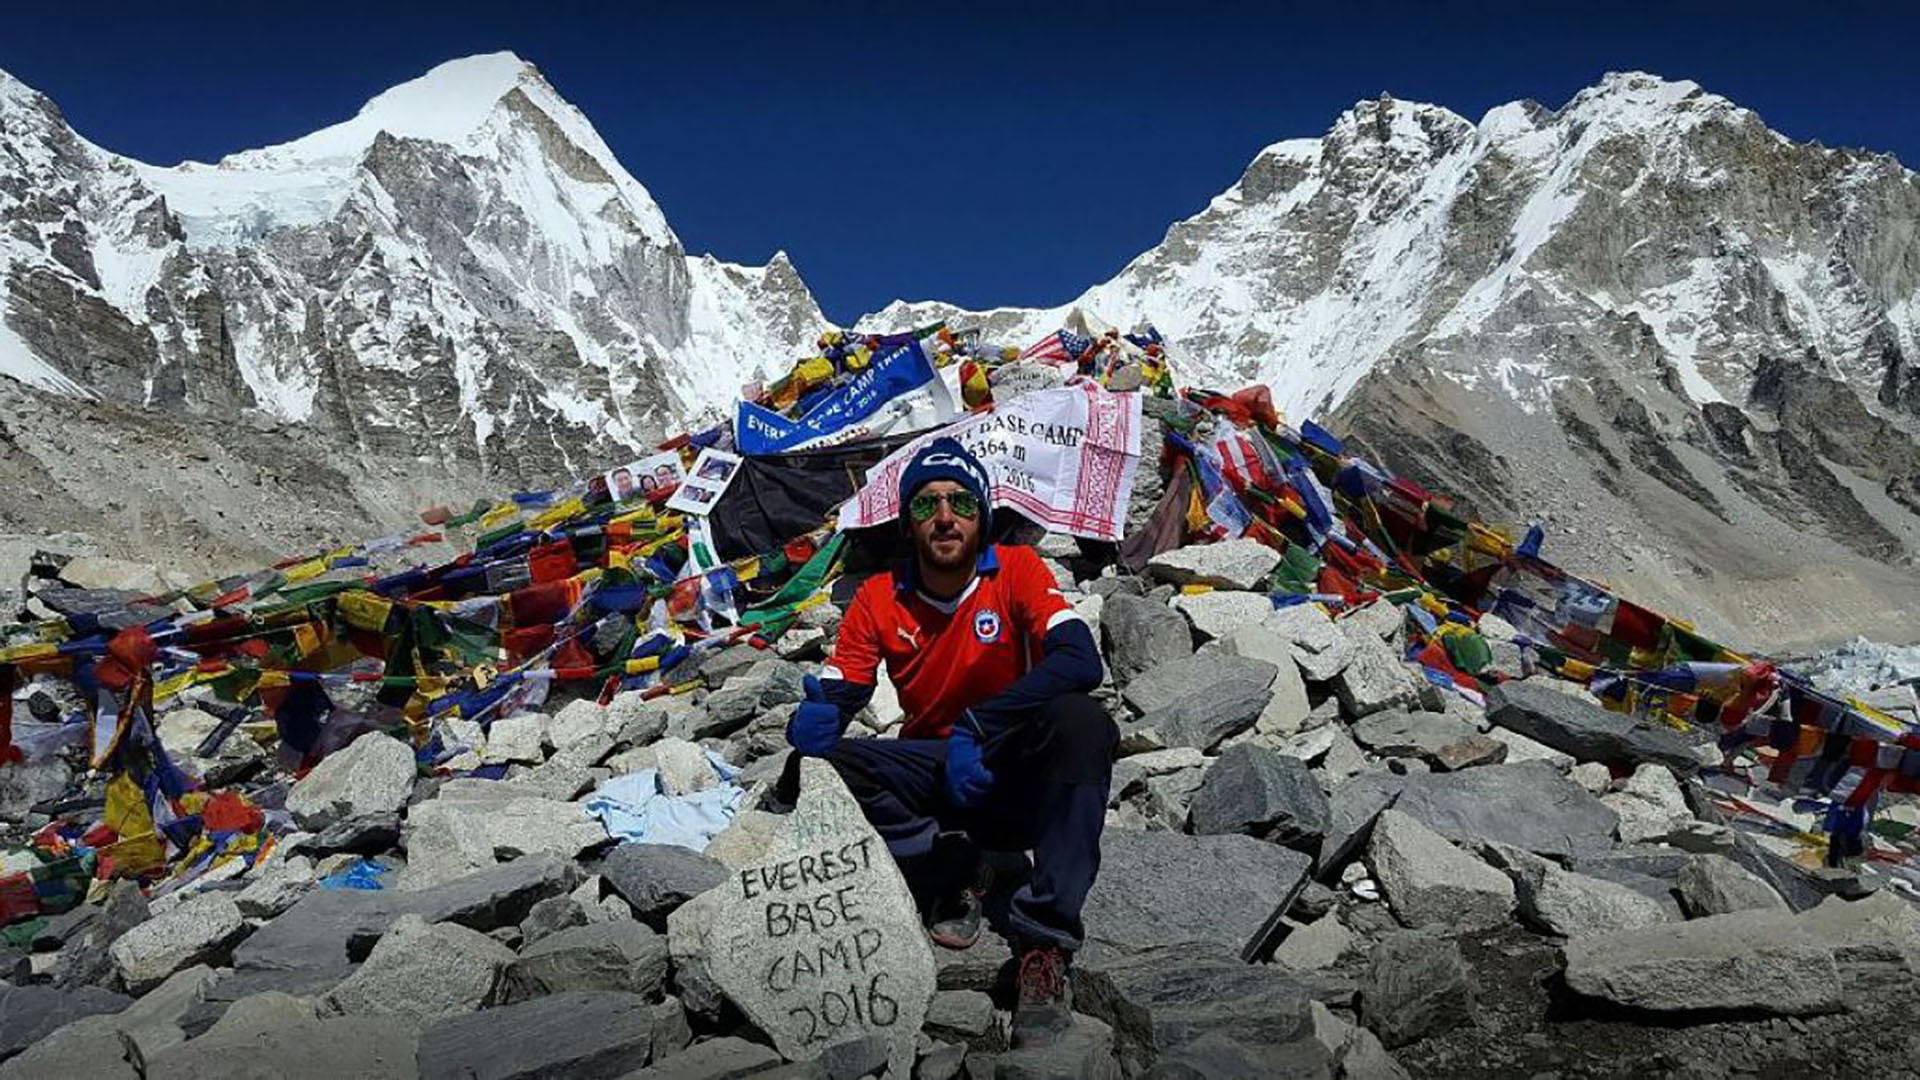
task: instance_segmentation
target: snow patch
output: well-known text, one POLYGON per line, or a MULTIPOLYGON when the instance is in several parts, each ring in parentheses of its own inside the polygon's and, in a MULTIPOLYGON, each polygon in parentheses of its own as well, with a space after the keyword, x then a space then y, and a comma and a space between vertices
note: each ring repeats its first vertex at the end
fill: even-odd
POLYGON ((4 376, 38 389, 71 396, 94 398, 93 394, 38 357, 27 343, 0 319, 0 376, 4 376))

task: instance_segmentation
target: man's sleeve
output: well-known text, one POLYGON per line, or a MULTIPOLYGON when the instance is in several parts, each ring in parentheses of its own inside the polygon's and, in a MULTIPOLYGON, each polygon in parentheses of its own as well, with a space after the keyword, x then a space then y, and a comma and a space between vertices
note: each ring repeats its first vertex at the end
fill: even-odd
POLYGON ((866 705, 874 691, 880 659, 876 624, 872 610, 871 590, 863 586, 856 594, 840 624, 834 644, 819 677, 828 700, 841 707, 843 718, 850 717, 866 705))

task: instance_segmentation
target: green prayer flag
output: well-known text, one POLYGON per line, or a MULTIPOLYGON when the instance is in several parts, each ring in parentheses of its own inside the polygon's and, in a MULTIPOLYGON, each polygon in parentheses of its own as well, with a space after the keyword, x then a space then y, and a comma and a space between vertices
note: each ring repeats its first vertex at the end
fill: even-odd
POLYGON ((797 616, 797 606, 815 593, 839 560, 845 541, 845 534, 837 533, 766 602, 741 614, 741 624, 759 623, 764 636, 772 638, 783 634, 797 616))

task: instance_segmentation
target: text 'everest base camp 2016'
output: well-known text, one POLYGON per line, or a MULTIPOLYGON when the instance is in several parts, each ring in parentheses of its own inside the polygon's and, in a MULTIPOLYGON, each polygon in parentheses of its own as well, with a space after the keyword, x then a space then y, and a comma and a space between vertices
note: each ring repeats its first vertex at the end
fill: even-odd
MULTIPOLYGON (((532 65, 502 53, 447 62, 308 137, 205 164, 154 167, 91 144, 44 95, 0 72, 0 597, 0 1077, 1011 1077, 1541 1075, 1911 1075, 1920 1049, 1908 1015, 1920 980, 1920 651, 1907 647, 1920 606, 1920 183, 1892 157, 1797 143, 1696 84, 1614 73, 1555 110, 1521 101, 1469 118, 1384 96, 1258 154, 1238 180, 1108 281, 1049 311, 898 302, 847 327, 831 326, 786 255, 749 267, 687 253, 648 192, 532 65), (1040 565, 1054 617, 1088 628, 1116 743, 1080 940, 1052 991, 1070 1020, 1048 1040, 1022 1040, 1015 1019, 1033 976, 1021 915, 1059 872, 1025 850, 986 850, 977 935, 931 941, 912 859, 843 761, 919 728, 884 670, 826 760, 792 752, 789 726, 814 713, 860 583, 906 558, 900 484, 938 436, 984 464, 1000 575, 1040 565)), ((959 630, 989 644, 1026 628, 987 611, 959 630)), ((961 491, 927 513, 965 517, 961 491)))

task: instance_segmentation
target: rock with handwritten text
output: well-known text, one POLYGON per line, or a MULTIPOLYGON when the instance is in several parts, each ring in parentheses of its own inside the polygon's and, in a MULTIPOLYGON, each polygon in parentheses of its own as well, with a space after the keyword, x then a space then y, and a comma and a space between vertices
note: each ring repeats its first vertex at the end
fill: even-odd
POLYGON ((836 1044, 871 1034, 889 1041, 895 1075, 907 1075, 914 1061, 914 1045, 936 985, 934 960, 911 894, 883 843, 830 765, 811 758, 802 764, 800 799, 762 858, 733 871, 725 882, 688 902, 668 919, 675 937, 698 937, 706 976, 791 1060, 811 1060, 836 1044))

